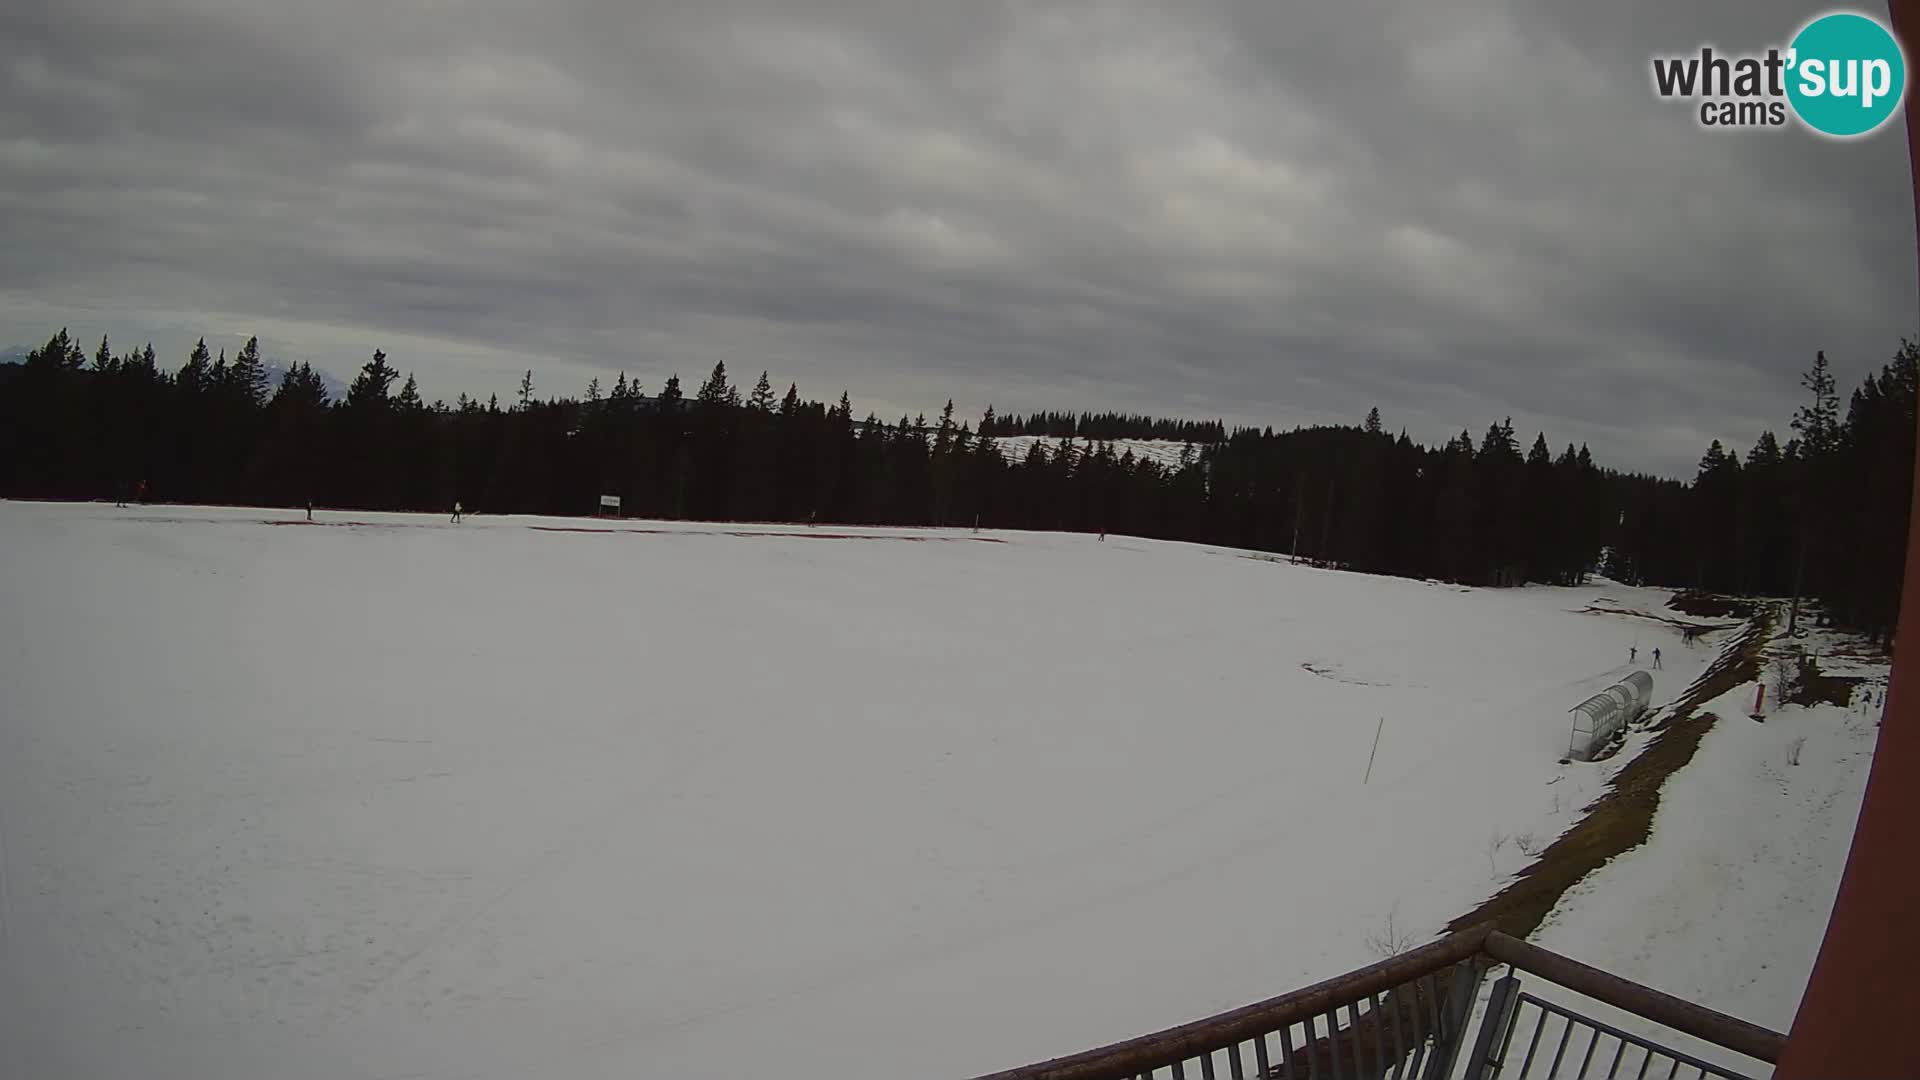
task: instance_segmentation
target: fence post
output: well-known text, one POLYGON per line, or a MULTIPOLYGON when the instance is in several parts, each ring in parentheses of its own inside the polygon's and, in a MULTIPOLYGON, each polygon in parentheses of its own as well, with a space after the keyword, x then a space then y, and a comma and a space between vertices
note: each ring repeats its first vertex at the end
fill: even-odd
POLYGON ((1435 1053, 1429 1060, 1424 1080, 1445 1080, 1452 1075, 1464 1039, 1465 1029, 1471 1018, 1478 985, 1485 970, 1486 961, 1478 955, 1459 962, 1447 1007, 1442 1013, 1443 1031, 1436 1033, 1435 1053))
POLYGON ((1472 1052, 1468 1060, 1463 1080, 1482 1080, 1497 1071, 1500 1062, 1494 1058, 1496 1045, 1504 1050, 1507 1033, 1513 1021, 1519 980, 1510 972, 1494 983, 1487 1008, 1481 1022, 1472 1052))

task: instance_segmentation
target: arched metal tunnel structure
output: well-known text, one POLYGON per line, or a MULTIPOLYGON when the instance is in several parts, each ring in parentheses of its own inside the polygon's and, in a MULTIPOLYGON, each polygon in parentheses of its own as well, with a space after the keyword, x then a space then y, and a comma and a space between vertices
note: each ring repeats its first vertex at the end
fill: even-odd
POLYGON ((1653 679, 1648 671, 1640 670, 1571 709, 1572 723, 1568 755, 1571 760, 1590 761, 1610 744, 1625 728, 1643 715, 1651 705, 1653 679))

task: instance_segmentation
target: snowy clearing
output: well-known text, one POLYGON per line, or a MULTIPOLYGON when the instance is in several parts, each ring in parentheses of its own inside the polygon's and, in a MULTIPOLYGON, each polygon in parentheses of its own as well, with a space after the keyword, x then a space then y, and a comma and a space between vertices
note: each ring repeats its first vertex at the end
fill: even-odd
MULTIPOLYGON (((1477 590, 1298 567, 1187 545, 1078 535, 482 518, 320 512, 321 528, 279 510, 0 504, 0 646, 6 691, 0 734, 0 1039, 17 1075, 36 1077, 721 1077, 768 1070, 793 1079, 971 1075, 1162 1028, 1369 963, 1388 924, 1411 944, 1486 898, 1567 825, 1625 759, 1563 766, 1571 706, 1627 673, 1627 648, 1664 649, 1653 701, 1671 701, 1711 659, 1719 634, 1689 650, 1674 628, 1588 606, 1655 612, 1667 594, 1618 586, 1477 590)), ((1595 874, 1540 941, 1623 971, 1648 939, 1619 905, 1664 904, 1657 879, 1690 874, 1688 844, 1725 839, 1729 858, 1788 860, 1795 829, 1843 852, 1858 797, 1862 738, 1811 736, 1778 836, 1736 801, 1778 791, 1742 782, 1777 756, 1785 721, 1718 727, 1662 813, 1654 843, 1595 874)), ((1743 985, 1734 971, 1701 976, 1705 1001, 1774 1025, 1806 976, 1793 942, 1817 941, 1832 887, 1813 875, 1737 882, 1782 941, 1780 964, 1743 985)), ((1687 923, 1646 922, 1676 964, 1687 923)), ((1710 875, 1683 897, 1701 912, 1727 901, 1710 875)))
MULTIPOLYGON (((1117 458, 1131 452, 1136 459, 1155 462, 1163 467, 1174 468, 1179 466, 1182 453, 1191 445, 1191 451, 1196 457, 1206 444, 1189 444, 1173 440, 1117 439, 1105 441, 1117 458)), ((1035 444, 1044 444, 1049 455, 1057 454, 1062 444, 1071 442, 1077 450, 1085 450, 1089 444, 1088 440, 1051 436, 991 436, 1008 462, 1017 463, 1024 460, 1035 444)), ((1102 445, 1101 440, 1093 440, 1092 446, 1102 445)))

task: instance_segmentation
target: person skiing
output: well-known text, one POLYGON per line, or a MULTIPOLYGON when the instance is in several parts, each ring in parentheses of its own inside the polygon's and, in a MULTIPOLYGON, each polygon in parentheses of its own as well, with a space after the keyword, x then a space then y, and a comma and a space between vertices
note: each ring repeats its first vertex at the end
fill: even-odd
POLYGON ((1630 645, 1630 651, 1629 656, 1630 664, 1637 662, 1637 645, 1630 645))
POLYGON ((451 520, 454 524, 461 521, 463 516, 463 506, 457 499, 453 508, 453 512, 451 520))
POLYGON ((306 520, 311 523, 312 519, 312 502, 310 497, 305 501, 306 520))
POLYGON ((1657 646, 1652 651, 1653 662, 1653 666, 1656 670, 1661 668, 1661 651, 1657 646))

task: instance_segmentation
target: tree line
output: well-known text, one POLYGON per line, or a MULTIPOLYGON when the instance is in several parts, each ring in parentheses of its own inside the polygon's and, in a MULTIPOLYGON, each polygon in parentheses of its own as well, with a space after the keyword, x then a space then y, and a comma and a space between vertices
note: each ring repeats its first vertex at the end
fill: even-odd
POLYGON ((0 365, 0 495, 84 500, 134 494, 156 501, 440 511, 461 500, 473 512, 592 514, 601 495, 618 495, 627 515, 670 518, 1105 531, 1250 548, 1357 570, 1477 584, 1575 583, 1597 569, 1624 580, 1749 594, 1817 598, 1834 617, 1889 641, 1897 609, 1914 449, 1917 346, 1908 342, 1841 407, 1824 353, 1802 379, 1807 395, 1785 442, 1763 431, 1744 455, 1714 441, 1689 482, 1598 466, 1584 445, 1554 450, 1543 432, 1525 443, 1507 419, 1431 448, 1387 432, 1376 408, 1359 425, 1264 430, 1113 414, 1051 413, 956 422, 950 401, 938 417, 858 418, 846 392, 831 404, 775 391, 765 372, 744 392, 720 363, 688 398, 675 374, 650 395, 622 372, 609 389, 592 381, 583 396, 538 397, 530 370, 513 401, 428 401, 377 351, 337 402, 312 367, 296 363, 271 387, 256 338, 230 360, 199 343, 178 370, 161 367, 150 346, 117 355, 104 338, 90 360, 64 329, 18 365, 0 365), (1191 440, 1173 465, 1113 447, 1112 439, 1168 436, 1191 440), (1024 433, 1056 435, 1009 459, 995 438, 1024 433))
POLYGON ((1227 430, 1222 421, 1195 421, 1158 418, 1139 414, 1042 412, 1025 415, 996 416, 989 406, 982 418, 976 433, 982 436, 1041 436, 1106 441, 1131 439, 1205 443, 1216 443, 1226 438, 1227 430))

